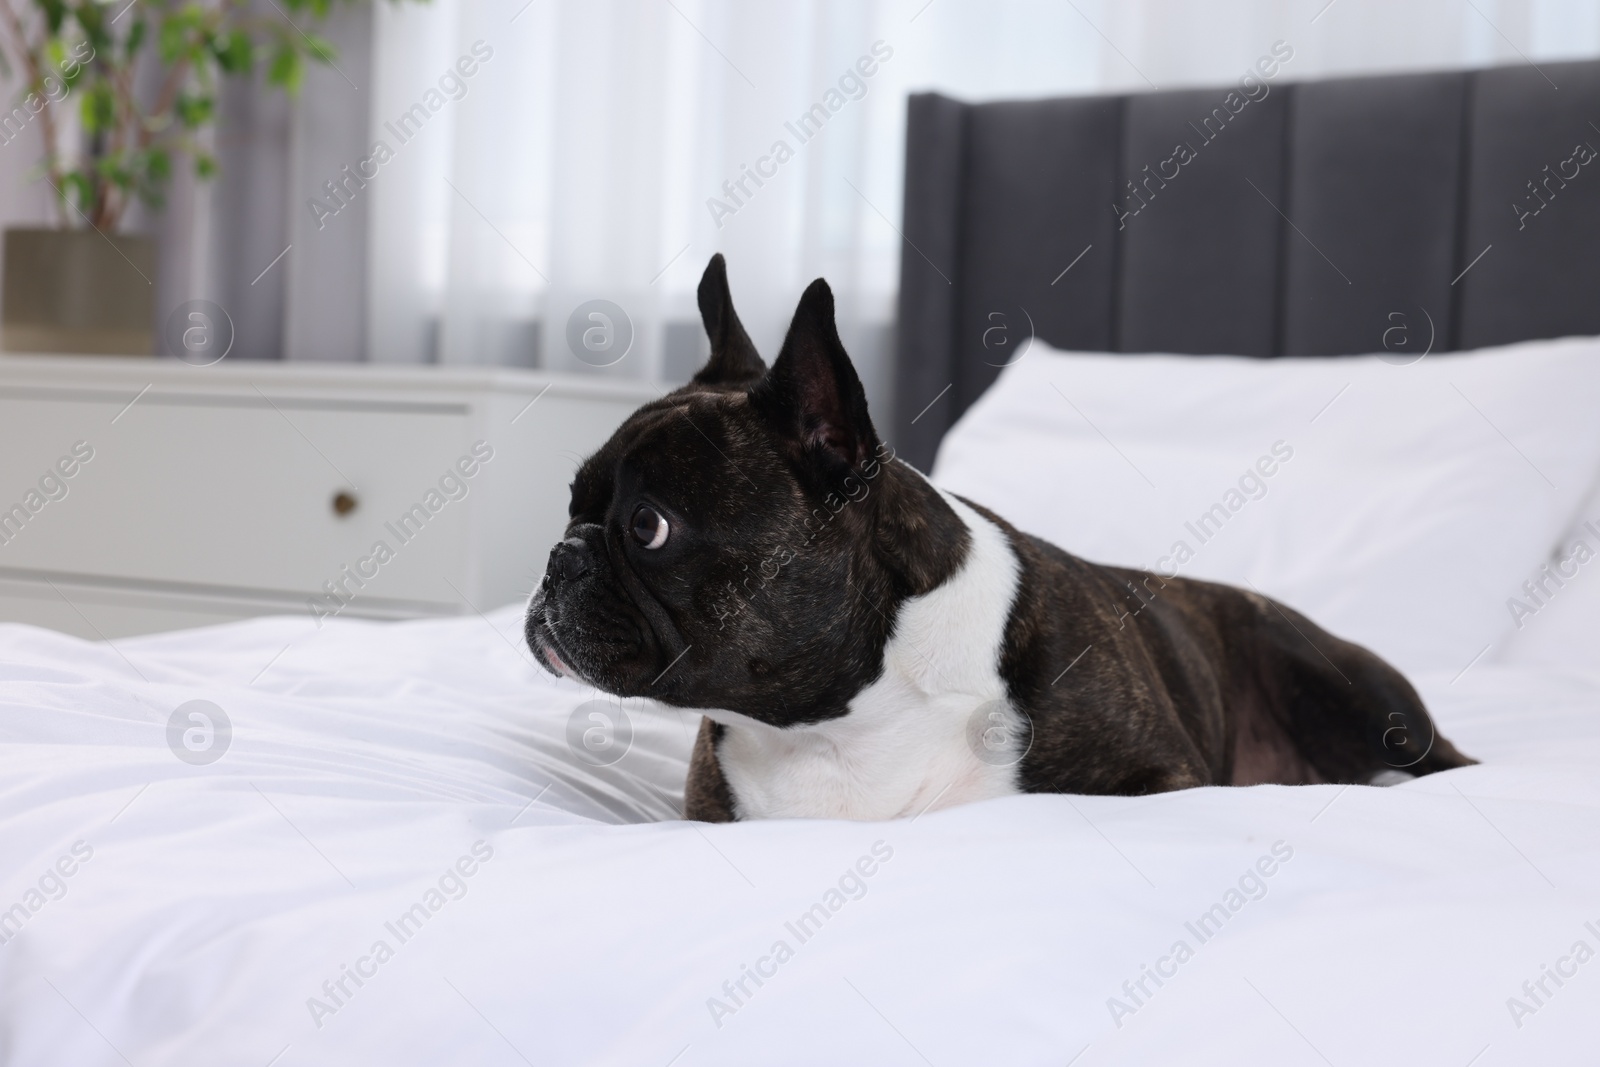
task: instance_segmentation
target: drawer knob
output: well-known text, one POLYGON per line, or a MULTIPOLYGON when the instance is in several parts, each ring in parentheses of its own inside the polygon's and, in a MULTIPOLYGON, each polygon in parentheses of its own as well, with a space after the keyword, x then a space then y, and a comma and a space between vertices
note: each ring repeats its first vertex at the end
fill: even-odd
POLYGON ((349 492, 342 490, 335 493, 331 502, 332 510, 341 518, 347 516, 357 508, 359 503, 358 499, 349 492))

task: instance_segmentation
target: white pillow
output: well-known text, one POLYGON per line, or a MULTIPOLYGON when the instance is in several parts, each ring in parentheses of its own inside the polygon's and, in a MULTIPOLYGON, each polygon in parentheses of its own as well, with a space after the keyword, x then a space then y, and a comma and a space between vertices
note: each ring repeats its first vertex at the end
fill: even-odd
POLYGON ((1497 661, 1512 664, 1558 665, 1600 673, 1600 480, 1594 491, 1545 561, 1524 576, 1524 583, 1506 593, 1503 618, 1509 627, 1504 639, 1497 643, 1497 661))
POLYGON ((1365 644, 1405 670, 1462 670, 1506 632, 1506 598, 1546 556, 1585 498, 1600 460, 1600 339, 1576 338, 1432 357, 1404 366, 1379 357, 1250 359, 1225 357, 1065 354, 1036 342, 957 423, 941 446, 933 481, 992 508, 1021 528, 1088 559, 1246 585, 1289 603, 1335 634, 1365 644))

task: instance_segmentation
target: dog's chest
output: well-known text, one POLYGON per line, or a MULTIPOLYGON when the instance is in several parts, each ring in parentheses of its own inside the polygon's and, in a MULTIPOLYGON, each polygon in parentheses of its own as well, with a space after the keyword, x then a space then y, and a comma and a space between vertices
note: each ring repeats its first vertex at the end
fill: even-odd
POLYGON ((1019 563, 1005 533, 967 506, 950 499, 972 534, 972 547, 958 572, 939 588, 902 604, 885 650, 883 674, 851 701, 848 715, 813 726, 778 729, 729 712, 707 711, 707 715, 725 726, 716 754, 741 819, 784 817, 887 819, 1018 792, 1016 765, 1025 743, 999 671, 1001 645, 1018 587, 1019 563))
MULTIPOLYGON (((980 759, 969 744, 967 724, 986 701, 946 696, 930 700, 907 693, 891 707, 888 701, 869 710, 856 705, 846 718, 801 730, 754 729, 712 712, 728 726, 716 753, 740 818, 836 818, 868 820, 913 816, 925 811, 1018 792, 1014 765, 980 759), (883 726, 892 716, 901 726, 891 730, 883 726)), ((867 691, 861 704, 890 696, 867 691)))

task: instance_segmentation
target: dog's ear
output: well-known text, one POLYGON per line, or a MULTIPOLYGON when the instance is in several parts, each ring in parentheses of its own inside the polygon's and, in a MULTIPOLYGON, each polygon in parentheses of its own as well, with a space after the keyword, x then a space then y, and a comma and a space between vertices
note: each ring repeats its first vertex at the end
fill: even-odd
POLYGON ((741 323, 734 309, 728 284, 725 260, 720 252, 711 258, 699 284, 697 296, 704 327, 710 342, 710 357, 707 363, 692 379, 695 384, 711 386, 742 385, 759 378, 767 369, 741 323))
POLYGON ((878 439, 870 419, 863 387, 840 340, 836 327, 833 294, 825 281, 819 278, 807 288, 799 303, 785 341, 773 367, 749 392, 752 404, 782 438, 791 443, 798 453, 823 459, 824 463, 858 467, 877 451, 878 439))

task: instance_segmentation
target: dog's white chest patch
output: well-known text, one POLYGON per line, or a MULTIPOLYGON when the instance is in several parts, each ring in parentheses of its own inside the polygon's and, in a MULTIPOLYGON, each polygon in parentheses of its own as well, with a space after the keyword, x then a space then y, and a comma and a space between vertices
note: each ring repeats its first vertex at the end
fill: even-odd
POLYGON ((1005 532, 964 503, 945 495, 971 533, 971 547, 959 570, 939 588, 903 603, 884 651, 883 675, 854 698, 847 715, 817 725, 779 729, 727 711, 707 710, 704 714, 727 727, 718 748, 719 763, 742 819, 799 817, 873 820, 915 815, 924 810, 1017 793, 1016 766, 1024 741, 998 669, 1004 632, 1018 588, 1019 562, 1005 532))

